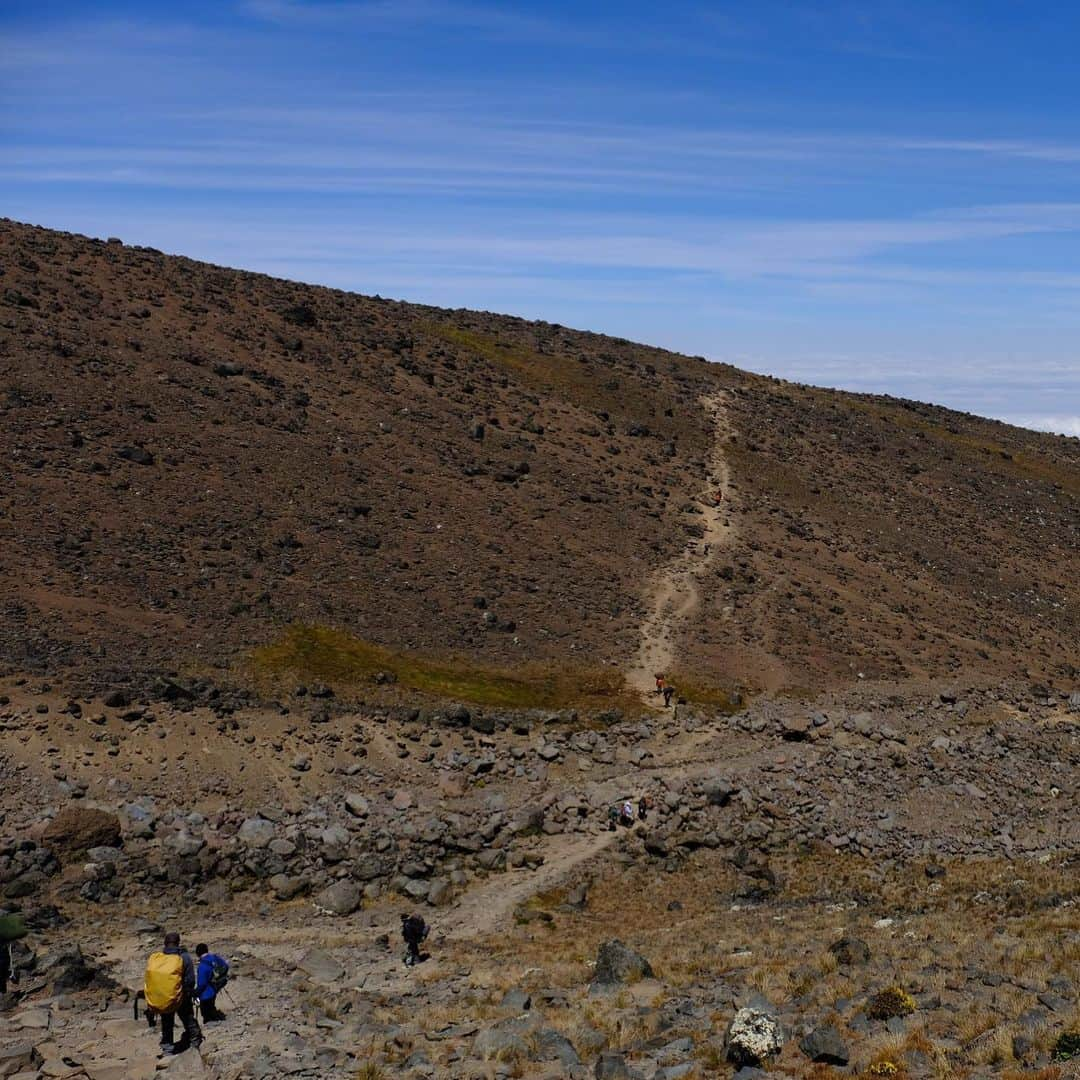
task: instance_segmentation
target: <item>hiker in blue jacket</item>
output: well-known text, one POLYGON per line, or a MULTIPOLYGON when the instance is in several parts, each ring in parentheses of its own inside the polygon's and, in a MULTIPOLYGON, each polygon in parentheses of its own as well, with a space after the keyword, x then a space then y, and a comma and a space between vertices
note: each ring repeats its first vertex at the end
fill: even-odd
POLYGON ((228 981, 229 965, 223 957, 210 952, 206 944, 201 943, 196 946, 196 956, 198 960, 196 995, 204 1022, 224 1020, 226 1016, 217 1009, 216 1000, 218 995, 228 981))

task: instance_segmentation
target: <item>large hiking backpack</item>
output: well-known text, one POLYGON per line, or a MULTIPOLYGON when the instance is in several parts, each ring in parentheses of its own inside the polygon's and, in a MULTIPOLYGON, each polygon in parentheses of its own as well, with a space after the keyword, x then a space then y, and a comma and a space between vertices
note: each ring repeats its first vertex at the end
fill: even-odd
POLYGON ((180 955, 155 952, 149 957, 144 978, 144 990, 146 1005, 158 1013, 168 1014, 174 1012, 180 1004, 183 994, 183 959, 180 955))
POLYGON ((211 957, 211 963, 209 981, 210 986, 216 994, 221 992, 229 981, 229 964, 222 957, 215 955, 211 957))
POLYGON ((17 915, 5 915, 0 917, 0 944, 4 944, 19 940, 27 934, 27 928, 21 916, 17 915))

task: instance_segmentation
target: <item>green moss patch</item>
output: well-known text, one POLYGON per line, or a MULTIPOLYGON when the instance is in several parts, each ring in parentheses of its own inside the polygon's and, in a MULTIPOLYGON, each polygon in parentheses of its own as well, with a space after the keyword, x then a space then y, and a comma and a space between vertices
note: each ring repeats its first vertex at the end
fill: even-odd
POLYGON ((495 707, 568 709, 633 708, 635 701, 627 690, 622 673, 614 669, 571 668, 537 664, 505 669, 483 666, 464 658, 436 659, 394 650, 356 637, 333 627, 294 624, 276 641, 255 650, 250 659, 255 679, 279 681, 287 677, 300 681, 318 681, 343 688, 374 684, 380 676, 399 688, 439 698, 495 707))

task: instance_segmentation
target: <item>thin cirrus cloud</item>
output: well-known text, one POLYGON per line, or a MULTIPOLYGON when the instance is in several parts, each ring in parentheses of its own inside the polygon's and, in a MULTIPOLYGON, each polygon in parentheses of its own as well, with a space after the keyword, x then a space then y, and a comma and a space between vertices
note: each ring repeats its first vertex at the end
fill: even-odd
MULTIPOLYGON (((231 5, 104 2, 79 16, 0 13, 5 109, 0 178, 7 213, 35 222, 108 235, 246 268, 422 301, 503 310, 668 345, 805 380, 919 396, 1073 432, 1080 382, 1071 347, 1080 334, 1075 236, 1080 230, 1080 135, 1067 114, 1025 107, 1001 71, 1018 47, 1013 33, 918 2, 874 8, 839 0, 808 8, 779 2, 729 6, 722 15, 676 0, 662 10, 630 0, 616 12, 558 2, 505 5, 468 0, 242 0, 231 5)), ((1043 64, 1012 79, 1053 73, 1043 40, 1043 64)))
POLYGON ((1047 416, 1022 416, 1010 418, 1010 422, 1020 426, 1051 432, 1080 437, 1080 415, 1067 416, 1063 415, 1051 415, 1047 416))

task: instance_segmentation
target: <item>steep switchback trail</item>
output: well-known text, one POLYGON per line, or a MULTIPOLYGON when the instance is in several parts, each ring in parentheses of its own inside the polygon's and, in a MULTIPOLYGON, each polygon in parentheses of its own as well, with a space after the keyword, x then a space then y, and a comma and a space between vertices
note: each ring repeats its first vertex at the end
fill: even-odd
POLYGON ((730 433, 725 393, 719 392, 700 399, 710 416, 715 431, 707 488, 698 495, 697 504, 701 512, 702 536, 690 538, 685 549, 655 574, 647 589, 647 614, 641 626, 638 650, 627 675, 627 682, 649 705, 656 705, 655 676, 659 673, 667 674, 677 662, 677 639, 698 607, 700 599, 699 577, 721 550, 729 545, 735 533, 729 516, 730 471, 722 448, 730 433))

